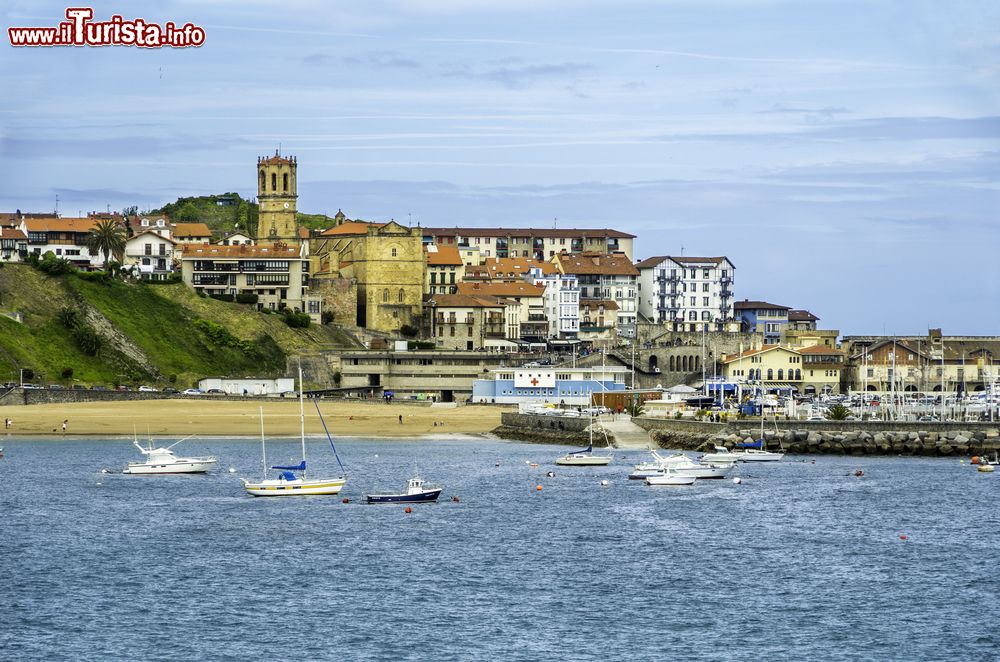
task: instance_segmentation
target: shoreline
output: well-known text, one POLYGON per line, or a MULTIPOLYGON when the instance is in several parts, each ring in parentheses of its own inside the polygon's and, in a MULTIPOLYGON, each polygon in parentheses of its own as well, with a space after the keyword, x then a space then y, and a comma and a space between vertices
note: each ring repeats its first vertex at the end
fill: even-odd
MULTIPOLYGON (((18 405, 0 407, 0 419, 13 419, 11 428, 0 428, 0 437, 51 437, 61 439, 100 436, 124 438, 198 435, 205 437, 216 437, 260 439, 262 409, 266 438, 297 438, 300 433, 299 402, 294 400, 247 403, 228 401, 164 399, 160 400, 18 405), (61 430, 63 421, 67 421, 66 433, 61 430)), ((385 404, 379 401, 323 400, 319 405, 329 433, 335 438, 421 438, 470 436, 477 438, 500 425, 501 408, 471 404, 458 407, 417 407, 405 404, 385 404)), ((307 403, 305 414, 305 435, 325 437, 325 431, 313 405, 307 403)))

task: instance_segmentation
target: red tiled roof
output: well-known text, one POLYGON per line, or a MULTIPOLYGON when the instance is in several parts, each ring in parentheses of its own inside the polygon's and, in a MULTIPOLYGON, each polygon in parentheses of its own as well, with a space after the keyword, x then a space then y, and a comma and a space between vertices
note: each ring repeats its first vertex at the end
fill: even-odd
POLYGON ((97 224, 97 220, 90 218, 49 218, 47 219, 25 219, 25 225, 29 232, 56 232, 87 233, 97 224))
POLYGON ((512 236, 521 237, 584 238, 635 238, 635 235, 611 229, 545 229, 523 228, 474 228, 466 227, 440 228, 426 227, 422 229, 424 236, 456 236, 503 237, 512 236))
POLYGON ((171 239, 160 234, 153 229, 149 228, 137 233, 127 240, 131 241, 138 238, 148 234, 168 242, 172 244, 178 243, 172 239, 171 239))
POLYGON ((436 250, 430 250, 431 247, 425 247, 425 252, 427 259, 427 264, 431 266, 459 266, 464 264, 456 247, 447 245, 436 246, 436 250))
POLYGON ((492 278, 508 277, 519 278, 525 274, 532 268, 539 268, 544 276, 558 273, 554 263, 524 258, 488 258, 485 263, 485 267, 492 278))
POLYGON ((508 297, 540 297, 544 295, 545 286, 531 284, 524 281, 510 282, 463 282, 458 283, 457 288, 459 294, 508 297))
POLYGON ((172 236, 186 238, 198 238, 205 237, 210 238, 212 234, 208 227, 205 223, 177 223, 171 225, 172 236))
POLYGON ((485 296, 476 296, 460 293, 455 294, 441 294, 427 295, 424 300, 426 305, 432 305, 437 308, 462 307, 493 308, 500 307, 511 302, 509 302, 501 298, 485 296))
POLYGON ((744 301, 736 301, 734 304, 734 310, 747 309, 766 309, 789 310, 791 309, 788 307, 761 301, 742 300, 744 301))
POLYGON ((563 273, 572 274, 623 275, 638 276, 638 270, 628 258, 620 254, 612 254, 590 253, 585 252, 574 254, 559 254, 554 258, 557 259, 563 273))
POLYGON ((335 227, 327 229, 320 233, 323 236, 339 236, 366 235, 370 226, 381 227, 383 224, 374 224, 361 221, 347 221, 335 227))
POLYGON ((605 310, 615 311, 619 310, 618 304, 612 300, 581 300, 579 306, 581 308, 586 308, 592 310, 598 310, 602 305, 605 310))
POLYGON ((5 239, 26 240, 27 238, 25 234, 21 230, 14 228, 0 228, 0 238, 5 239))
POLYGON ((789 321, 797 322, 804 321, 817 321, 821 319, 806 310, 789 310, 788 315, 789 321))

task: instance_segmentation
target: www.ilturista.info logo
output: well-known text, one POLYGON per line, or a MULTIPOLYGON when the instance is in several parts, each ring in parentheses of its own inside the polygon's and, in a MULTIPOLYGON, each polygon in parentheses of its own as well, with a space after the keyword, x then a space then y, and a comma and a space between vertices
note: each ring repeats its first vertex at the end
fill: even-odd
POLYGON ((68 20, 60 22, 57 27, 9 27, 7 31, 11 45, 16 47, 87 46, 131 46, 147 48, 171 47, 175 48, 198 47, 205 43, 205 30, 189 22, 179 27, 173 21, 161 25, 147 22, 140 18, 125 20, 121 15, 113 15, 109 21, 92 22, 93 9, 86 7, 66 8, 65 15, 68 20))

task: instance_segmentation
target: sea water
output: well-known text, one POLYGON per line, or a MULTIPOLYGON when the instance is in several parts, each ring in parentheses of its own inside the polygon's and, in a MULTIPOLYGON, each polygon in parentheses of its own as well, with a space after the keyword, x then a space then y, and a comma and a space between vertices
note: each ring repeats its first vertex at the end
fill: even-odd
MULTIPOLYGON (((252 439, 193 439, 177 448, 191 455, 210 453, 221 458, 217 471, 206 476, 134 476, 100 473, 101 468, 119 470, 137 454, 127 439, 6 440, 0 467, 0 659, 30 659, 603 660, 819 660, 823 659, 984 660, 1000 657, 1000 521, 997 514, 1000 474, 983 474, 956 459, 787 457, 780 463, 739 466, 740 481, 699 481, 693 487, 653 488, 625 477, 644 454, 618 452, 608 467, 558 467, 552 462, 565 448, 471 439, 339 441, 349 480, 340 497, 254 498, 245 495, 238 477, 260 477, 260 448, 252 439), (415 471, 445 487, 440 504, 367 506, 363 493, 401 489, 415 471)), ((314 477, 340 474, 324 440, 308 441, 314 477)), ((268 443, 269 461, 299 461, 296 439, 268 443)))

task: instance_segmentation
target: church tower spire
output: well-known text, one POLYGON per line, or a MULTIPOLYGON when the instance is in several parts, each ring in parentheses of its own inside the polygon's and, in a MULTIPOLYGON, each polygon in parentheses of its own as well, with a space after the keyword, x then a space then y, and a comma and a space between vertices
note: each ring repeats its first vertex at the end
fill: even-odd
POLYGON ((256 237, 259 242, 283 241, 297 243, 296 203, 297 199, 297 162, 295 157, 283 157, 277 149, 272 157, 258 157, 258 188, 259 218, 256 237))

